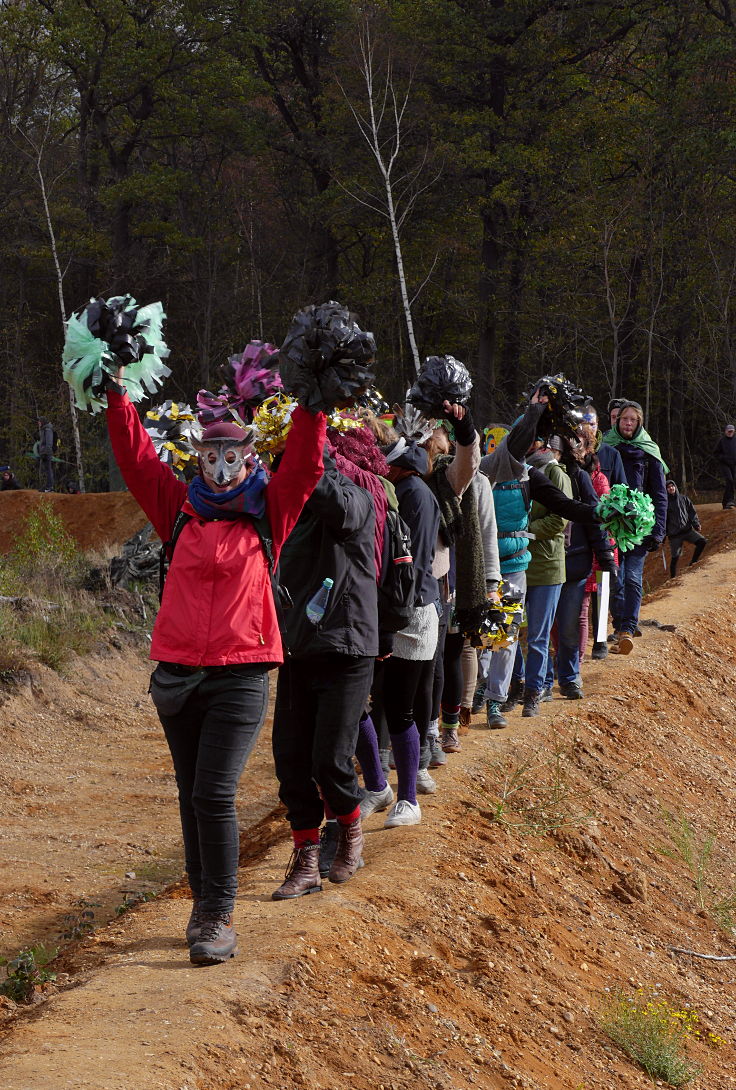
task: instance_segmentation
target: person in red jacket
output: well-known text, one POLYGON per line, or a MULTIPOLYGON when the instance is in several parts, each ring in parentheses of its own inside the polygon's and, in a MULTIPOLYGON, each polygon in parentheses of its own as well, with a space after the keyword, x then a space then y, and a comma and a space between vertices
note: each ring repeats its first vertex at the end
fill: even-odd
POLYGON ((268 671, 284 661, 267 557, 256 524, 268 520, 274 565, 304 506, 323 473, 322 451, 325 439, 325 417, 296 407, 280 468, 269 480, 251 445, 252 433, 233 423, 214 423, 204 430, 199 447, 199 475, 188 485, 176 478, 170 468, 160 462, 150 440, 124 390, 122 373, 108 391, 107 420, 113 451, 126 484, 166 544, 181 511, 188 516, 177 540, 152 636, 151 657, 159 662, 151 681, 151 691, 171 752, 177 781, 187 874, 194 902, 186 933, 193 964, 215 964, 236 955, 237 943, 232 914, 236 894, 239 841, 235 796, 241 772, 258 736, 267 711, 268 671))

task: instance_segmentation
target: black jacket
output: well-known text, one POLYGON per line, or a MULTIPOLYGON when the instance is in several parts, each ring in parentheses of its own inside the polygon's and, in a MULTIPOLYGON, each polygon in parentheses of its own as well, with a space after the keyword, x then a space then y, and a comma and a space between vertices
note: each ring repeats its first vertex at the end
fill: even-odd
POLYGON ((295 527, 282 549, 279 565, 279 582, 288 589, 294 606, 284 613, 286 631, 283 643, 289 654, 298 658, 330 652, 354 656, 375 656, 378 652, 378 632, 376 576, 374 553, 375 511, 371 496, 338 471, 325 451, 325 472, 305 506, 295 527), (328 576, 334 581, 323 620, 316 627, 306 617, 306 606, 328 576))
POLYGON ((714 453, 718 461, 731 467, 736 467, 736 435, 730 437, 723 435, 716 446, 714 453))
MULTIPOLYGON (((608 537, 599 523, 582 524, 578 521, 572 521, 570 531, 569 542, 566 546, 566 577, 568 581, 586 578, 591 573, 594 553, 602 570, 612 572, 614 568, 614 553, 608 537)), ((569 466, 568 471, 573 489, 573 496, 592 509, 596 507, 599 500, 589 475, 579 467, 569 466)))
MULTIPOLYGON (((411 476, 405 477, 394 483, 401 516, 407 524, 411 535, 412 551, 416 576, 414 606, 423 606, 439 601, 439 590, 437 580, 431 573, 440 521, 439 506, 433 493, 422 478, 428 468, 427 452, 414 441, 410 440, 400 455, 390 461, 390 465, 411 472, 411 476)), ((383 449, 389 457, 396 444, 383 449)))
POLYGON ((700 523, 694 505, 688 497, 678 491, 673 495, 668 494, 667 527, 667 536, 671 537, 686 533, 692 528, 700 530, 700 523))

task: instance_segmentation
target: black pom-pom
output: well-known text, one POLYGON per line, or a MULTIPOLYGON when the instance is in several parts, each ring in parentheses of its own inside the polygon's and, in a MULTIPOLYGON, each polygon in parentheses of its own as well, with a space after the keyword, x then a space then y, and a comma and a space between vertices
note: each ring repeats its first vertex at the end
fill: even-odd
POLYGON ((280 350, 279 367, 284 390, 295 397, 310 412, 328 412, 351 403, 367 391, 376 376, 370 367, 376 352, 375 340, 372 333, 361 330, 353 314, 338 302, 330 301, 320 305, 310 305, 297 312, 280 350))
POLYGON ((426 360, 419 376, 407 395, 407 400, 428 417, 442 417, 445 412, 443 405, 446 400, 451 404, 468 405, 472 391, 472 379, 465 365, 452 356, 430 356, 426 360))
POLYGON ((576 386, 561 373, 554 376, 544 376, 530 388, 527 394, 527 400, 537 391, 549 398, 547 411, 540 417, 539 428, 540 438, 548 438, 551 434, 576 439, 578 431, 583 422, 584 406, 589 399, 580 388, 576 386))

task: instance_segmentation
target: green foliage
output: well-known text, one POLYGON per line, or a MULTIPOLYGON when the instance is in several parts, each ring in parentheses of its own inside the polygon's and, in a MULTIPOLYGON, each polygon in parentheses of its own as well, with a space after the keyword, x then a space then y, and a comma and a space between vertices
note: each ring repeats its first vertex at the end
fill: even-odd
POLYGON ((101 906, 98 902, 91 902, 83 897, 74 902, 73 909, 63 917, 64 927, 59 937, 66 941, 74 941, 83 938, 94 930, 95 909, 101 906))
POLYGON ((0 593, 7 595, 26 593, 31 586, 38 592, 49 592, 78 585, 84 569, 83 559, 73 538, 67 532, 62 521, 55 513, 51 503, 41 500, 30 512, 20 533, 11 551, 4 559, 0 569, 0 593))
POLYGON ((732 888, 724 890, 719 883, 715 868, 714 854, 718 846, 718 835, 710 830, 701 835, 684 814, 675 815, 663 808, 662 814, 672 847, 661 847, 660 852, 667 857, 684 862, 695 888, 698 908, 711 916, 722 930, 732 937, 736 926, 736 891, 732 888))
POLYGON ((53 961, 58 951, 48 949, 42 943, 20 951, 13 959, 0 958, 0 965, 6 966, 6 978, 0 985, 0 993, 8 997, 17 1003, 29 1003, 44 984, 52 982, 56 979, 56 974, 47 969, 48 964, 53 961))
POLYGON ((599 1022, 601 1029, 653 1078, 675 1087, 683 1086, 698 1075, 699 1069, 682 1055, 687 1039, 696 1035, 697 1015, 689 1009, 678 1010, 661 998, 647 996, 639 991, 633 995, 620 992, 610 997, 604 1005, 599 1022))

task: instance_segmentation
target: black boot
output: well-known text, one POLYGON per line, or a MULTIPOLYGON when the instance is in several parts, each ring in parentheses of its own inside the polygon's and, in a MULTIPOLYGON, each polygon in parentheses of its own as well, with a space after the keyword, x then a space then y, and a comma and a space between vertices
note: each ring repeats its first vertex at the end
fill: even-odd
POLYGON ((523 694, 523 702, 522 717, 534 717, 538 715, 542 692, 533 690, 526 688, 523 694))
POLYGON ((507 699, 501 707, 501 711, 505 713, 512 710, 522 700, 524 692, 524 683, 522 679, 512 679, 509 688, 507 699))
POLYGON ((202 924, 202 914, 200 906, 201 902, 200 899, 194 898, 190 917, 186 927, 186 937, 187 945, 190 947, 199 940, 202 924))
POLYGON ((201 913, 201 926, 198 940, 190 948, 190 961, 196 965, 208 965, 221 963, 226 961, 237 953, 237 936, 233 925, 231 913, 222 912, 218 913, 201 913))

